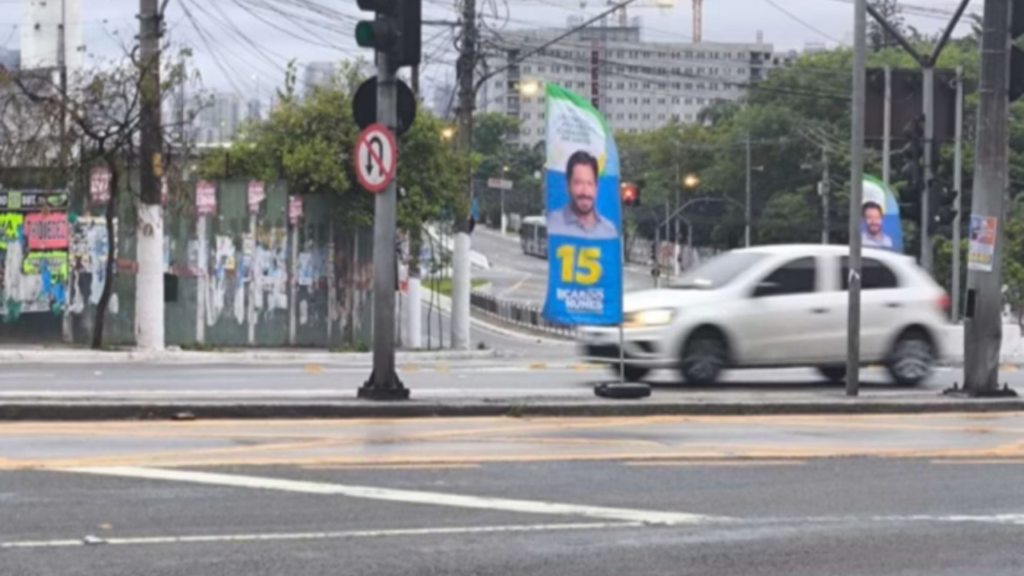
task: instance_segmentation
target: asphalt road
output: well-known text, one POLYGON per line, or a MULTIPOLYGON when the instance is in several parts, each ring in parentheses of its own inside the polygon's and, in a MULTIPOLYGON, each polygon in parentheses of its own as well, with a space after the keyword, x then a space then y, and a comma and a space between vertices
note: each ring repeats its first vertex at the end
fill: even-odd
MULTIPOLYGON (((508 300, 525 302, 538 306, 543 305, 547 291, 548 264, 546 260, 523 254, 518 237, 510 236, 502 237, 498 232, 478 226, 472 237, 472 246, 474 250, 488 257, 491 266, 490 270, 473 269, 474 278, 487 280, 491 285, 492 294, 508 300)), ((653 284, 651 277, 646 271, 630 266, 625 269, 623 278, 626 291, 631 291, 651 288, 653 284)))
MULTIPOLYGON (((136 364, 6 364, 0 375, 0 400, 109 398, 212 399, 265 398, 299 399, 349 397, 366 381, 371 367, 368 355, 365 361, 344 365, 324 365, 224 364, 220 365, 136 364)), ((617 379, 610 369, 601 366, 580 364, 574 358, 571 344, 548 343, 546 358, 501 358, 447 362, 408 362, 399 365, 400 376, 416 398, 592 397, 593 385, 617 379)), ((718 395, 725 399, 734 394, 759 395, 767 399, 777 393, 808 393, 838 391, 843 386, 826 382, 812 369, 734 371, 728 374, 719 385, 702 387, 681 385, 676 375, 668 371, 656 373, 650 378, 657 396, 718 395)), ((882 369, 865 369, 862 387, 866 394, 907 392, 892 385, 882 369)), ((961 380, 961 370, 948 368, 938 370, 932 379, 914 392, 931 396, 961 380)), ((1024 373, 1007 371, 1002 378, 1017 390, 1024 388, 1024 373)))
POLYGON ((391 574, 605 576, 625 575, 936 576, 1018 576, 1024 569, 1024 475, 1024 417, 1007 415, 964 416, 924 417, 663 418, 583 420, 521 420, 506 419, 287 423, 283 422, 74 425, 0 424, 0 496, 5 516, 0 525, 0 568, 11 576, 177 575, 314 576, 391 574))

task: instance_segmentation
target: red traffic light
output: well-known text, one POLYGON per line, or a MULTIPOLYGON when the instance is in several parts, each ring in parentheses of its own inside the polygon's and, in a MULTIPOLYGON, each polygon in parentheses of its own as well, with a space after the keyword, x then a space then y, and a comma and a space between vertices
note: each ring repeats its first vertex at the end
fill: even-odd
POLYGON ((635 184, 628 182, 621 183, 621 197, 623 205, 639 205, 639 192, 637 187, 635 184))

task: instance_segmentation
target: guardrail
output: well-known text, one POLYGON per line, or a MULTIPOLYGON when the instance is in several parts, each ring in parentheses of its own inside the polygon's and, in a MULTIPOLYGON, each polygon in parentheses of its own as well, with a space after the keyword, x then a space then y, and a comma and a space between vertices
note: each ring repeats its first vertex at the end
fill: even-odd
POLYGON ((475 309, 502 322, 566 338, 575 338, 576 332, 575 327, 550 322, 544 318, 540 309, 523 303, 499 299, 491 295, 478 292, 471 292, 471 306, 475 309))

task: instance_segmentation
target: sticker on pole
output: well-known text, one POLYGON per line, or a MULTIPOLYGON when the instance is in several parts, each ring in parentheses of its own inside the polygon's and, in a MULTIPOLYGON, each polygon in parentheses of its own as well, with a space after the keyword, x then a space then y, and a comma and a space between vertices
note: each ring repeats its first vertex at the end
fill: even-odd
POLYGON ((968 269, 985 272, 993 272, 998 222, 997 218, 977 215, 971 215, 969 234, 968 269))
POLYGON ((390 185, 394 178, 396 170, 398 150, 394 137, 388 129, 381 124, 373 124, 365 129, 360 135, 356 145, 354 157, 355 169, 359 183, 369 192, 378 193, 383 191, 390 185))

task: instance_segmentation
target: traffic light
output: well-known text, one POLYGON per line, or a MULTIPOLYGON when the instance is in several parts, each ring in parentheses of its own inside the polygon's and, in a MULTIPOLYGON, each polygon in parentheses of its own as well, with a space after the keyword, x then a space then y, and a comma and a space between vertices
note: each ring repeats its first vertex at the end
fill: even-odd
POLYGON ((902 164, 899 174, 901 179, 904 183, 899 195, 902 217, 914 221, 919 220, 921 214, 922 198, 925 189, 924 174, 924 119, 923 115, 913 119, 904 129, 904 136, 907 142, 899 152, 902 164))
POLYGON ((359 21, 355 28, 356 43, 362 47, 372 48, 389 56, 389 64, 395 69, 405 66, 416 66, 421 62, 422 40, 421 36, 422 22, 422 0, 356 0, 360 10, 373 12, 377 15, 373 21, 359 21))
POLYGON ((933 183, 931 187, 933 197, 930 203, 931 215, 931 221, 937 225, 944 226, 951 224, 957 216, 958 212, 956 205, 958 193, 947 186, 933 183))
POLYGON ((1024 0, 1013 0, 1011 8, 1010 33, 1011 49, 1009 65, 1010 69, 1008 89, 1009 102, 1014 102, 1024 94, 1024 50, 1015 43, 1024 35, 1024 0))
POLYGON ((630 182, 623 182, 620 187, 621 189, 621 194, 622 204, 626 206, 640 206, 640 199, 639 190, 635 184, 630 182))

